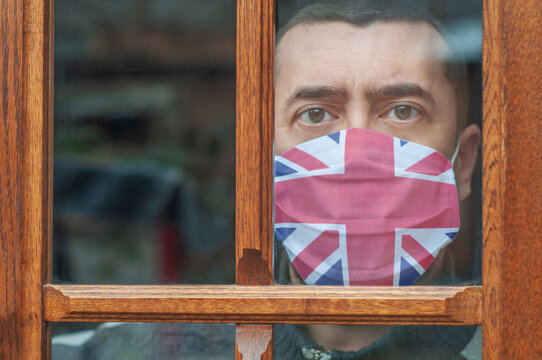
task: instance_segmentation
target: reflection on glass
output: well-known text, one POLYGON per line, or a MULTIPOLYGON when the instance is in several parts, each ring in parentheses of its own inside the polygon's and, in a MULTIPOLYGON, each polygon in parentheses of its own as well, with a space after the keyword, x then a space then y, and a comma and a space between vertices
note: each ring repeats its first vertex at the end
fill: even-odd
POLYGON ((446 285, 480 282, 481 202, 479 161, 481 88, 481 5, 473 2, 435 2, 377 1, 325 2, 280 0, 275 75, 275 233, 277 241, 276 283, 322 285, 446 285))
POLYGON ((136 360, 212 359, 223 360, 235 359, 234 345, 235 324, 204 324, 188 323, 184 324, 168 323, 104 323, 92 328, 88 328, 88 322, 73 325, 70 332, 60 324, 53 324, 52 353, 52 359, 59 360, 89 360, 93 359, 136 360))
POLYGON ((54 279, 58 282, 83 283, 232 283, 234 278, 234 250, 233 221, 234 217, 235 69, 235 2, 214 0, 205 2, 160 0, 152 1, 127 0, 107 1, 57 0, 55 4, 55 109, 54 188, 54 279))
MULTIPOLYGON (((326 354, 333 360, 352 359, 394 360, 425 359, 463 359, 474 360, 481 359, 481 327, 467 326, 404 326, 312 325, 293 325, 275 324, 274 329, 274 358, 280 360, 323 359, 326 354)), ((81 323, 64 324, 56 322, 53 326, 52 359, 74 359, 79 360, 102 359, 128 360, 219 359, 234 359, 235 335, 235 324, 213 324, 133 323, 105 323, 101 324, 81 323)))
POLYGON ((332 325, 275 325, 274 332, 274 358, 278 360, 287 359, 326 359, 330 360, 347 359, 399 360, 426 359, 467 359, 472 360, 481 359, 481 328, 472 326, 394 326, 332 325))

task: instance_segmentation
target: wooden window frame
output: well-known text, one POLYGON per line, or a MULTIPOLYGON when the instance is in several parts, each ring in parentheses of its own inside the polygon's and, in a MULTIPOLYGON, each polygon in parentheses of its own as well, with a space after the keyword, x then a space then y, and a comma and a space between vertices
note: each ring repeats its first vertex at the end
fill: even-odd
POLYGON ((236 286, 125 286, 51 285, 52 156, 53 2, 45 0, 0 0, 2 16, 0 22, 2 68, 0 72, 1 89, 0 120, 0 275, 0 359, 45 359, 50 357, 50 325, 52 321, 145 321, 236 322, 236 358, 272 358, 272 328, 271 323, 446 324, 483 324, 483 358, 494 359, 531 359, 542 353, 541 329, 538 323, 542 316, 542 269, 538 264, 542 255, 542 242, 536 241, 542 231, 542 171, 539 116, 542 112, 542 29, 539 25, 542 3, 538 0, 484 0, 483 191, 483 287, 334 287, 272 286, 272 174, 273 109, 272 74, 274 24, 274 0, 238 0, 237 67, 236 286))

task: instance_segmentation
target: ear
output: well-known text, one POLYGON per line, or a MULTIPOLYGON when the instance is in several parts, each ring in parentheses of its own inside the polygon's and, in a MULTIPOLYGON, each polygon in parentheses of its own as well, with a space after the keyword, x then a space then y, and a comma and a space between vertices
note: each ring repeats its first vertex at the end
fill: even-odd
POLYGON ((460 145, 455 166, 456 178, 459 200, 463 200, 469 196, 471 192, 471 182, 472 176, 476 163, 478 148, 481 138, 481 133, 479 128, 476 124, 471 124, 462 131, 460 138, 460 145))

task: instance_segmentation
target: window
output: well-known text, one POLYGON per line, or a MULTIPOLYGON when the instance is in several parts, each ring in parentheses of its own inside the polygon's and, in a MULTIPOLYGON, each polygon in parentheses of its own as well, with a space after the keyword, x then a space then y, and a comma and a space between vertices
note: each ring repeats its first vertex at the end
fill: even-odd
POLYGON ((51 230, 51 89, 52 3, 34 0, 4 0, 2 4, 2 92, 0 134, 0 194, 1 214, 0 233, 2 248, 0 265, 2 297, 1 357, 30 359, 47 358, 49 322, 70 320, 197 321, 235 322, 240 324, 237 330, 237 349, 244 354, 266 352, 265 358, 270 358, 271 347, 259 346, 271 340, 270 325, 245 325, 288 322, 339 321, 356 323, 483 324, 484 356, 488 358, 533 358, 542 352, 542 342, 538 340, 541 299, 542 271, 538 265, 542 244, 537 241, 542 219, 541 146, 536 136, 540 131, 539 118, 541 103, 542 45, 538 14, 542 13, 542 3, 535 0, 485 1, 484 8, 484 262, 483 288, 403 288, 331 289, 310 293, 303 287, 289 287, 286 292, 271 285, 271 184, 272 100, 273 1, 238 1, 238 24, 237 221, 237 286, 216 287, 210 286, 136 287, 47 285, 50 281, 49 245, 51 230))

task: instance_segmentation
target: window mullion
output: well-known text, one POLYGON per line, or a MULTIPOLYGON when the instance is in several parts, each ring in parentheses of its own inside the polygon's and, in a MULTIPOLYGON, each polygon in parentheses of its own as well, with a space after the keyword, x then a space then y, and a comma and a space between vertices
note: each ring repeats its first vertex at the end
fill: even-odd
MULTIPOLYGON (((236 94, 237 104, 236 141, 236 283, 242 285, 271 285, 273 281, 273 251, 272 234, 273 188, 272 184, 273 134, 274 130, 273 115, 274 104, 273 91, 273 65, 275 5, 273 0, 237 0, 237 64, 236 69, 237 83, 236 94)), ((236 359, 251 359, 255 358, 272 359, 273 325, 250 326, 238 324, 236 332, 236 359)))

